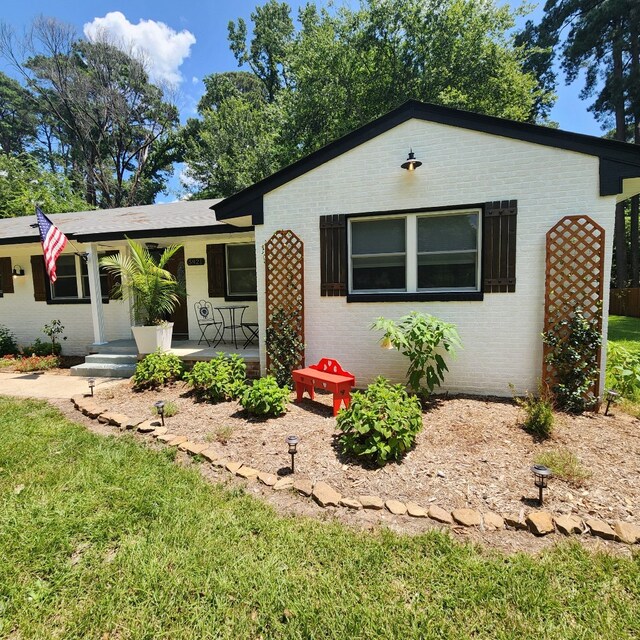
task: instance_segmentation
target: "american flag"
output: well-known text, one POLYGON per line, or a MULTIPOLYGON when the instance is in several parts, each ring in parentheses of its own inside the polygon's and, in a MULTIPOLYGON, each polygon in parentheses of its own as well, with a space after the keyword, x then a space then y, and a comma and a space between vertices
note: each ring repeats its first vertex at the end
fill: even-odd
POLYGON ((36 214, 44 256, 46 271, 52 284, 57 280, 56 270, 56 260, 67 244, 67 238, 49 219, 37 206, 36 209, 36 214))

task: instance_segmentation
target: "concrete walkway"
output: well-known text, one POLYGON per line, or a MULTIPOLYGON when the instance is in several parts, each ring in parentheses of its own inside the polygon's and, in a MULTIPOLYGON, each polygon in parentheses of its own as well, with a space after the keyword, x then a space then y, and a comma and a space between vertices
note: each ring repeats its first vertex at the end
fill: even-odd
MULTIPOLYGON (((32 373, 0 372, 0 395, 50 399, 68 399, 77 394, 89 393, 87 378, 63 375, 32 373)), ((123 379, 103 378, 96 378, 96 390, 123 383, 123 379)))

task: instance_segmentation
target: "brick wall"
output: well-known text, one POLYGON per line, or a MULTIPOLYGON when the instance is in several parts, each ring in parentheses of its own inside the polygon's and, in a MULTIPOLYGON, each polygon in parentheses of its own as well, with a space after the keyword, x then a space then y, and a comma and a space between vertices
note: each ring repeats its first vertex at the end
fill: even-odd
MULTIPOLYGON (((363 384, 382 374, 398 381, 404 380, 407 363, 399 353, 378 348, 378 335, 368 328, 379 314, 396 319, 414 309, 432 314, 457 325, 464 347, 455 359, 448 359, 450 371, 443 388, 455 392, 509 395, 509 382, 519 391, 535 390, 541 369, 542 347, 540 336, 544 313, 545 232, 564 215, 587 214, 604 227, 608 238, 604 273, 609 274, 613 233, 615 197, 599 197, 598 158, 424 121, 410 120, 265 195, 265 224, 256 228, 259 284, 265 279, 261 246, 277 229, 291 229, 305 242, 305 317, 306 359, 309 364, 324 356, 337 358, 363 384), (347 303, 345 298, 320 296, 319 215, 459 205, 509 199, 518 200, 517 273, 516 293, 486 294, 482 302, 347 303), (413 173, 399 169, 411 146, 423 165, 413 173)), ((264 297, 260 293, 258 303, 262 346, 264 342, 264 297)), ((605 295, 605 319, 608 305, 608 274, 605 295)), ((260 357, 264 368, 264 346, 260 357)))

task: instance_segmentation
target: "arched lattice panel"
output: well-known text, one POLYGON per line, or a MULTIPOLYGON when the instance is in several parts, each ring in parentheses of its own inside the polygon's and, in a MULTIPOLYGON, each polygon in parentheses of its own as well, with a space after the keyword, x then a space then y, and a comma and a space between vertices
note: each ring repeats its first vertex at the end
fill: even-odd
MULTIPOLYGON (((586 215, 563 217, 546 235, 546 274, 544 331, 549 331, 565 320, 569 320, 576 309, 581 309, 586 319, 596 319, 598 328, 602 331, 602 310, 604 279, 604 262, 605 230, 586 215)), ((555 373, 552 366, 545 361, 550 349, 544 344, 542 380, 549 386, 554 385, 555 373)), ((598 395, 598 384, 591 390, 594 395, 598 395)), ((598 347, 597 359, 600 364, 600 350, 598 347)))
MULTIPOLYGON (((304 344, 304 250, 303 243, 297 235, 291 230, 279 230, 273 234, 271 238, 264 244, 265 267, 266 317, 267 327, 272 327, 274 314, 283 311, 289 317, 300 339, 304 344)), ((298 367, 304 366, 304 354, 302 353, 298 367)), ((266 367, 270 366, 269 358, 266 367)))

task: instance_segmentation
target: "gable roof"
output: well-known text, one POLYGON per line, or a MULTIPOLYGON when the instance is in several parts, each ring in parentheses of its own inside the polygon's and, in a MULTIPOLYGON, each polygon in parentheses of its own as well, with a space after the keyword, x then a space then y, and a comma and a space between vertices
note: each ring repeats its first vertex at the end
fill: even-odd
MULTIPOLYGON (((180 201, 171 203, 65 213, 48 215, 52 222, 66 235, 73 240, 79 242, 118 240, 127 236, 131 238, 162 237, 170 237, 218 233, 233 233, 240 230, 218 221, 210 209, 221 200, 215 199, 208 200, 180 201)), ((35 215, 0 219, 0 245, 40 242, 38 229, 30 227, 35 221, 35 215)))
POLYGON ((239 192, 213 205, 218 220, 229 220, 251 215, 253 224, 261 224, 263 220, 263 195, 365 142, 370 140, 410 119, 417 119, 481 132, 598 157, 600 161, 600 196, 615 195, 623 192, 623 179, 640 177, 640 146, 612 140, 460 110, 414 100, 409 100, 397 108, 357 129, 239 192))

